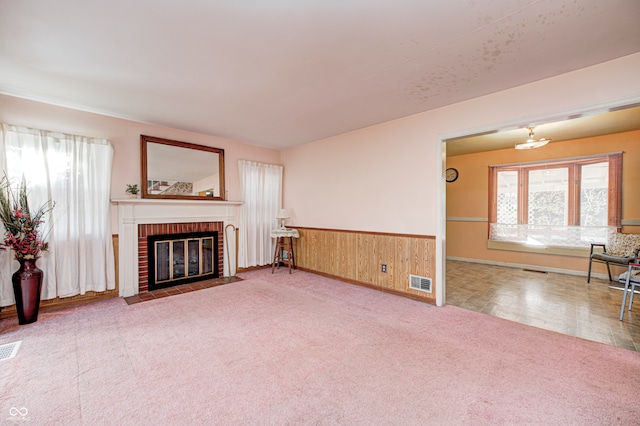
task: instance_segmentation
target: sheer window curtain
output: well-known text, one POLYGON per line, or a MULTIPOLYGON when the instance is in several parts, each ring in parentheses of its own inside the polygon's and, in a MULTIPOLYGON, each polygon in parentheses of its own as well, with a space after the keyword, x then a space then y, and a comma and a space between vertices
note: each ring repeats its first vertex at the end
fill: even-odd
MULTIPOLYGON (((110 217, 110 192, 113 149, 108 140, 57 133, 2 124, 0 139, 0 164, 12 182, 18 182, 23 174, 26 180, 30 205, 37 207, 49 199, 55 202, 55 207, 47 216, 41 228, 49 243, 49 251, 42 253, 37 266, 44 271, 42 299, 73 296, 91 291, 102 291, 115 289, 115 276, 110 217)), ((15 304, 10 276, 20 267, 10 250, 0 252, 0 263, 2 270, 0 278, 0 307, 15 304)))
POLYGON ((281 206, 283 166, 266 164, 243 160, 239 160, 238 165, 241 189, 241 199, 244 203, 240 210, 238 256, 238 266, 243 268, 271 264, 273 243, 270 232, 278 226, 276 217, 281 206))

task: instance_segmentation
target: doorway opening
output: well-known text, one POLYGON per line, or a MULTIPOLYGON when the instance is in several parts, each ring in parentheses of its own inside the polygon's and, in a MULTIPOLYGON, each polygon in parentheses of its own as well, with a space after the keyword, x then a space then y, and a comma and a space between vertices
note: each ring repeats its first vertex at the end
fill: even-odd
MULTIPOLYGON (((447 135, 442 139, 441 234, 443 238, 441 263, 443 272, 443 296, 446 303, 539 327, 623 347, 640 349, 640 337, 629 331, 615 334, 606 320, 598 326, 584 312, 599 312, 601 318, 618 318, 622 293, 610 287, 605 271, 600 271, 600 284, 587 286, 586 279, 588 249, 585 253, 543 254, 531 247, 492 249, 488 247, 489 225, 488 166, 504 163, 515 163, 539 160, 547 153, 554 158, 570 157, 604 152, 623 151, 629 159, 640 153, 640 104, 626 104, 568 115, 494 126, 494 130, 480 129, 471 135, 447 135), (524 155, 513 148, 516 143, 527 139, 530 126, 535 126, 535 136, 554 139, 551 143, 524 155), (445 181, 446 169, 455 169, 456 180, 445 181), (634 137, 623 137, 604 143, 609 136, 623 134, 634 137), (581 153, 576 151, 581 145, 586 151, 581 153)), ((640 233, 640 220, 622 217, 623 232, 640 233)))

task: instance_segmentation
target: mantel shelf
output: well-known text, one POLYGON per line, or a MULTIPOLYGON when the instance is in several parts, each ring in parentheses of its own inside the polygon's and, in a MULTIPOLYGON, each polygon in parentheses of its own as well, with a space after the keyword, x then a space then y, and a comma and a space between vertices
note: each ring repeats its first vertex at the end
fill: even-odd
POLYGON ((110 201, 115 204, 153 204, 176 205, 221 205, 227 206, 238 205, 242 205, 243 201, 239 201, 197 200, 165 199, 153 199, 131 198, 121 198, 117 199, 111 199, 110 201))

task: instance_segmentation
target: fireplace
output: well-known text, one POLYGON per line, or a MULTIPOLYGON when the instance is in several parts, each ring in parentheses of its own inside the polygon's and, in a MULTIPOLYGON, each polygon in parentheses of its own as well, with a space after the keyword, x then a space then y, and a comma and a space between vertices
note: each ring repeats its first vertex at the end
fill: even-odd
POLYGON ((211 200, 135 199, 126 198, 112 201, 117 205, 118 239, 118 259, 119 295, 124 298, 149 290, 149 275, 148 238, 157 235, 168 235, 207 232, 217 232, 217 261, 213 261, 217 267, 219 277, 235 275, 235 261, 236 239, 230 226, 236 226, 235 222, 241 202, 211 200), (230 232, 226 237, 225 232, 230 232))
POLYGON ((138 225, 139 291, 149 291, 206 279, 219 277, 223 266, 223 243, 222 222, 190 222, 186 223, 148 224, 138 225))
POLYGON ((160 235, 151 236, 147 238, 148 264, 148 289, 153 290, 218 277, 218 232, 201 232, 195 233, 160 235))

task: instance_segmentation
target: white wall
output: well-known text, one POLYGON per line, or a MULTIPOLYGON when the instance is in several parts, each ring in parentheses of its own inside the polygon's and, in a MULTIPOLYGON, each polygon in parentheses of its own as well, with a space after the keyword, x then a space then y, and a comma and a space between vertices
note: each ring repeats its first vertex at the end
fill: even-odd
POLYGON ((219 173, 206 177, 193 183, 193 192, 196 193, 202 192, 214 188, 214 196, 220 196, 220 188, 218 184, 219 182, 219 173))
POLYGON ((580 111, 604 104, 621 104, 640 101, 640 53, 602 64, 445 107, 285 150, 281 155, 285 168, 284 191, 284 204, 292 217, 291 224, 312 227, 416 234, 437 235, 441 220, 440 207, 445 200, 439 200, 443 191, 441 159, 441 140, 444 134, 448 137, 497 128, 506 123, 516 122, 520 123, 539 118, 556 116, 573 111, 580 111))
MULTIPOLYGON (((100 138, 109 139, 114 147, 114 156, 111 193, 111 198, 127 198, 125 191, 127 183, 138 183, 140 188, 140 135, 142 134, 225 149, 225 188, 229 195, 229 200, 240 200, 240 187, 237 166, 238 159, 243 159, 280 165, 280 154, 278 150, 263 148, 245 144, 227 139, 141 123, 47 104, 18 98, 0 94, 0 122, 22 126, 100 138)), ((112 232, 117 233, 117 213, 114 205, 111 212, 112 222, 112 232)))
POLYGON ((439 199, 443 190, 440 154, 440 138, 496 128, 508 122, 522 122, 605 104, 621 104, 632 101, 640 101, 640 53, 612 61, 486 96, 293 148, 282 152, 248 145, 225 139, 156 126, 0 95, 0 122, 110 139, 115 149, 112 198, 125 197, 125 184, 140 182, 140 133, 216 147, 225 149, 226 185, 230 199, 239 199, 238 158, 284 165, 284 203, 292 217, 290 224, 310 227, 437 235, 440 222, 444 223, 439 208, 443 201, 439 199))

